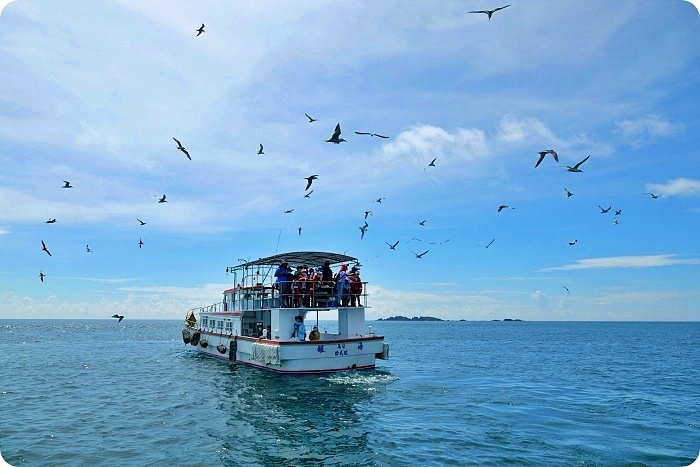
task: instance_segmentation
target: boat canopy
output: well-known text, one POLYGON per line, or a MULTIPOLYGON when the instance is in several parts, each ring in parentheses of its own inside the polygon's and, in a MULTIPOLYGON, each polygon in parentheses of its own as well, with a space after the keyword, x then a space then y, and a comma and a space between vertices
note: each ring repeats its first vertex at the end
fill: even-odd
POLYGON ((333 265, 341 263, 357 262, 357 258, 343 254, 327 252, 304 251, 300 252, 293 252, 283 253, 243 263, 227 269, 233 271, 237 269, 244 269, 253 266, 278 266, 284 261, 288 262, 290 266, 294 266, 307 265, 312 267, 321 265, 328 261, 333 265))

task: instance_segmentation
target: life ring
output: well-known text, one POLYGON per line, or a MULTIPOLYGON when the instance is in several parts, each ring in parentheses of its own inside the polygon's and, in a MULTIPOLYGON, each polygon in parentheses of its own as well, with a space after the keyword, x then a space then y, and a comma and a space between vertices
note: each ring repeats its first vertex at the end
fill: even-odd
POLYGON ((229 360, 233 362, 236 362, 237 342, 238 341, 234 338, 230 343, 229 348, 229 360))
POLYGON ((192 335, 190 342, 191 345, 196 346, 199 344, 200 337, 200 333, 201 332, 197 331, 192 335))
POLYGON ((208 344, 208 341, 206 339, 202 339, 200 342, 200 346, 203 348, 207 348, 208 344))
POLYGON ((186 344, 190 343, 191 338, 191 334, 189 330, 185 329, 183 329, 182 332, 183 342, 186 344))
POLYGON ((220 345, 217 345, 217 349, 220 354, 225 354, 227 350, 226 346, 222 344, 218 344, 220 345))

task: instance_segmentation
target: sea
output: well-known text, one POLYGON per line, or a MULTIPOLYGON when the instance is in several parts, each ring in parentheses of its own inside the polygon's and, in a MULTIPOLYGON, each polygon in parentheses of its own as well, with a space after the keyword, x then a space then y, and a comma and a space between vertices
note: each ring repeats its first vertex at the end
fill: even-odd
POLYGON ((308 376, 279 375, 203 356, 181 340, 182 321, 114 320, 0 320, 0 455, 12 466, 464 466, 688 466, 700 454, 700 323, 664 322, 575 322, 373 321, 367 323, 390 344, 390 360, 377 360, 377 369, 308 376))

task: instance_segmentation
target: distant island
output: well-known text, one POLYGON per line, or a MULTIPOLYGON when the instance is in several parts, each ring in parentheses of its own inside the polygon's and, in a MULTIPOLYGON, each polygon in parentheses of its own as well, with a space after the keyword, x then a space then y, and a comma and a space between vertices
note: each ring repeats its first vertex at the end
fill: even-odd
POLYGON ((380 318, 376 321, 443 321, 442 319, 434 317, 424 316, 409 318, 404 316, 400 316, 391 317, 384 319, 380 318))

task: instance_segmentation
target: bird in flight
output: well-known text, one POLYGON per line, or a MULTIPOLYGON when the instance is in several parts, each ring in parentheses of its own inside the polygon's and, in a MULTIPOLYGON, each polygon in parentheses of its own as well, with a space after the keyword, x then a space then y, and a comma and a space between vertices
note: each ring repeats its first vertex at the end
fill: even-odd
POLYGON ((310 124, 312 122, 317 121, 317 119, 312 118, 312 117, 305 113, 305 115, 308 119, 310 124))
POLYGON ((488 244, 484 246, 487 250, 491 244, 495 241, 495 238, 493 238, 488 244))
POLYGON ((386 199, 384 198, 379 198, 374 201, 375 202, 380 203, 381 205, 382 201, 382 200, 386 199))
POLYGON ((201 34, 205 32, 204 30, 205 26, 203 22, 199 29, 195 30, 198 32, 197 37, 201 35, 201 34))
POLYGON ((416 257, 417 258, 423 258, 421 257, 428 253, 429 250, 426 250, 425 252, 418 254, 412 251, 412 252, 416 257))
POLYGON ((567 171, 572 172, 581 172, 583 171, 578 168, 591 157, 589 155, 581 161, 576 164, 573 167, 569 166, 565 166, 567 167, 567 171))
POLYGON ((389 246, 391 250, 395 250, 396 246, 398 245, 399 241, 396 241, 393 245, 388 243, 389 242, 384 242, 389 246))
POLYGON ((569 240, 568 245, 571 246, 575 245, 577 243, 577 239, 576 239, 572 241, 570 241, 569 240))
POLYGON ((90 245, 86 245, 86 251, 87 253, 91 253, 92 251, 89 246, 90 245))
POLYGON ((372 215, 372 211, 368 210, 364 212, 365 216, 364 217, 365 221, 367 219, 368 215, 372 215))
POLYGON ((298 228, 298 233, 299 237, 301 234, 302 228, 300 225, 298 228))
POLYGON ((263 145, 261 143, 259 146, 259 151, 258 149, 257 155, 264 155, 263 149, 263 145))
POLYGON ((504 209, 509 209, 507 208, 513 209, 515 208, 511 208, 507 205, 500 205, 498 208, 498 212, 500 212, 504 209))
POLYGON ((424 221, 420 221, 417 223, 421 226, 425 226, 425 224, 426 220, 422 220, 424 221))
POLYGON ((177 149, 184 153, 189 160, 192 160, 190 155, 186 149, 181 143, 179 140, 173 137, 173 139, 177 144, 178 145, 177 149))
POLYGON ((40 272, 39 276, 42 283, 44 282, 44 280, 45 274, 40 269, 40 272))
POLYGON ((621 210, 616 210, 614 215, 617 216, 622 214, 622 210, 620 209, 621 210))
POLYGON ((570 296, 570 292, 569 290, 566 286, 562 286, 565 290, 566 289, 567 292, 570 296))
POLYGON ((313 180, 314 180, 318 178, 318 175, 313 175, 304 178, 307 180, 307 184, 305 190, 307 190, 311 187, 313 180))
POLYGON ((414 240, 418 241, 422 241, 422 240, 415 237, 411 238, 408 242, 407 240, 407 244, 414 240))
POLYGON ((335 128, 334 132, 329 140, 326 140, 326 142, 330 142, 336 144, 338 144, 342 142, 346 142, 347 141, 342 138, 340 138, 341 131, 340 124, 338 123, 335 128))
POLYGON ((657 195, 653 193, 646 192, 642 194, 647 194, 651 196, 653 200, 654 199, 661 198, 665 198, 665 196, 661 195, 657 195))
POLYGON ((547 150, 540 151, 538 152, 539 156, 539 158, 535 166, 536 167, 538 167, 543 160, 544 158, 547 154, 551 154, 557 163, 558 161, 559 163, 558 155, 555 151, 551 149, 547 149, 547 150))
POLYGON ((450 239, 446 239, 446 240, 438 242, 429 242, 429 244, 442 244, 450 241, 450 239))
POLYGON ((166 200, 166 196, 164 193, 163 196, 159 198, 158 197, 157 195, 156 198, 158 198, 158 203, 164 203, 168 202, 166 200))
POLYGON ((137 218, 137 220, 140 224, 142 226, 147 224, 143 221, 137 218))
POLYGON ((613 223, 613 225, 618 225, 619 223, 618 219, 616 218, 614 218, 613 223))
POLYGON ((365 222, 363 226, 359 227, 359 228, 361 231, 361 238, 362 240, 368 227, 368 224, 365 222))
POLYGON ((423 169, 425 170, 429 167, 435 167, 436 158, 435 158, 423 169))
POLYGON ((293 209, 289 209, 291 210, 287 210, 283 213, 287 214, 291 213, 295 210, 293 209))
POLYGON ((568 198, 574 195, 572 192, 570 192, 566 187, 565 190, 567 198, 568 198))
POLYGON ((111 318, 117 318, 119 323, 120 322, 124 319, 124 316, 122 315, 115 314, 111 316, 113 317, 111 318))
POLYGON ((140 249, 141 249, 143 244, 145 243, 141 241, 143 240, 141 239, 140 239, 138 244, 140 249))
POLYGON ((386 136, 385 136, 373 133, 365 132, 359 132, 355 131, 356 134, 361 135, 368 135, 372 137, 376 136, 380 138, 386 139, 390 137, 386 136))
POLYGON ((607 208, 603 208, 599 205, 600 210, 601 208, 601 213, 606 213, 610 211, 611 210, 611 206, 607 208))
POLYGON ((315 190, 311 190, 303 196, 306 198, 310 198, 311 193, 315 192, 313 191, 315 190))
POLYGON ((50 252, 47 248, 43 240, 41 240, 42 246, 42 250, 46 252, 49 256, 52 256, 50 252))
POLYGON ((50 224, 55 223, 57 222, 55 218, 50 218, 46 221, 45 222, 46 224, 50 224))
POLYGON ((471 11, 468 13, 482 13, 487 14, 489 20, 490 20, 492 15, 497 11, 507 8, 507 7, 511 6, 510 4, 508 5, 491 10, 485 10, 471 11))
POLYGON ((61 188, 73 188, 73 187, 70 183, 69 181, 65 181, 64 179, 64 186, 61 188))

